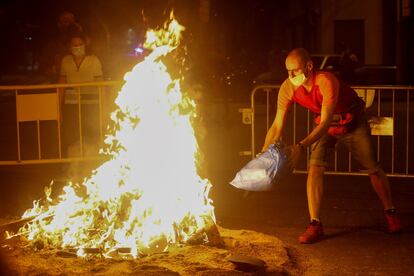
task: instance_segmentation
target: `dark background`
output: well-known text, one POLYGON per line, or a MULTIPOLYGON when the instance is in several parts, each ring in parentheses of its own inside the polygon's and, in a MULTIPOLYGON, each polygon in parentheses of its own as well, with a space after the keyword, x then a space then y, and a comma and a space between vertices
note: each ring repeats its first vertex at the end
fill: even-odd
MULTIPOLYGON (((134 47, 142 43, 145 29, 160 26, 168 17, 169 11, 174 8, 178 21, 185 26, 184 41, 188 50, 187 64, 191 82, 201 84, 213 99, 228 98, 227 105, 205 105, 207 136, 202 146, 206 158, 205 173, 213 185, 211 196, 214 202, 218 224, 228 228, 250 229, 277 236, 285 243, 289 243, 290 253, 303 254, 303 259, 316 260, 323 271, 314 270, 313 274, 378 275, 407 275, 412 273, 413 239, 414 228, 412 179, 390 178, 394 199, 404 223, 404 233, 399 236, 384 235, 383 230, 385 224, 380 203, 366 177, 332 176, 327 177, 323 211, 323 219, 327 236, 326 241, 310 246, 297 246, 297 237, 303 231, 308 219, 306 202, 305 175, 294 175, 270 193, 247 193, 232 188, 228 183, 237 171, 250 158, 237 156, 240 150, 248 149, 250 138, 249 126, 242 126, 237 108, 247 106, 251 89, 257 76, 268 71, 277 74, 273 80, 279 82, 284 76, 283 57, 290 48, 300 46, 308 48, 311 53, 321 53, 316 41, 321 34, 314 30, 320 19, 319 0, 280 1, 276 0, 210 0, 209 22, 201 21, 199 1, 121 0, 54 0, 26 1, 0 0, 0 85, 53 83, 45 77, 39 65, 40 54, 46 41, 57 32, 57 18, 62 11, 71 10, 92 39, 93 49, 103 62, 106 79, 121 79, 123 74, 143 57, 132 55, 134 47), (233 99, 242 100, 243 105, 234 103, 233 99), (142 9, 147 19, 142 20, 142 9)), ((56 195, 60 194, 66 179, 71 177, 69 163, 68 164, 0 166, 0 217, 19 216, 32 205, 32 200, 44 197, 43 189, 53 178, 56 195)), ((378 0, 384 4, 383 33, 384 65, 398 65, 399 76, 394 82, 400 84, 413 84, 413 15, 397 23, 395 0, 378 0), (394 39, 398 32, 399 41, 394 39)), ((13 114, 14 99, 10 95, 1 100, 2 148, 15 148, 15 123, 8 119, 13 114)), ((94 169, 98 164, 82 163, 84 170, 94 169)), ((339 53, 341 44, 334 49, 339 53)))
MULTIPOLYGON (((276 68, 273 81, 280 82, 285 77, 283 62, 286 52, 294 47, 305 47, 312 53, 321 53, 317 41, 321 35, 316 27, 319 23, 323 12, 321 2, 308 0, 294 1, 274 1, 270 0, 242 1, 231 0, 225 1, 209 0, 209 10, 202 7, 201 1, 177 0, 134 1, 130 0, 116 1, 81 0, 61 1, 44 0, 40 1, 0 1, 0 34, 2 38, 0 49, 0 84, 27 84, 52 83, 56 81, 45 77, 41 63, 41 55, 48 40, 56 34, 58 15, 64 11, 72 11, 90 38, 93 51, 102 60, 106 79, 121 79, 124 73, 143 57, 134 53, 133 49, 143 42, 146 29, 161 26, 169 16, 169 12, 174 9, 178 21, 186 27, 184 42, 187 46, 189 80, 197 83, 201 83, 218 96, 248 94, 256 77, 262 73, 276 68)), ((413 22, 412 15, 397 21, 397 1, 382 0, 383 12, 383 33, 384 65, 394 65, 398 67, 398 77, 393 78, 393 84, 410 84, 414 81, 410 74, 414 61, 413 46, 413 22), (397 32, 398 40, 394 39, 397 32)), ((323 54, 340 54, 344 45, 335 44, 335 53, 323 54)), ((356 51, 362 61, 365 53, 356 51)), ((355 21, 355 28, 361 27, 361 22, 355 21)), ((342 28, 339 20, 336 28, 342 28)))

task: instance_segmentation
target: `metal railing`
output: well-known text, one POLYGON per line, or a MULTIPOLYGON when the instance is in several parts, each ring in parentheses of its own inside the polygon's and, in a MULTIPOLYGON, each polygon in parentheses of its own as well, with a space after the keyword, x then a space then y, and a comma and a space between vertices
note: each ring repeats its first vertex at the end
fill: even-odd
MULTIPOLYGON (((414 177, 414 146, 412 140, 414 136, 414 127, 410 127, 410 123, 413 121, 414 111, 413 105, 414 99, 410 97, 414 87, 410 86, 353 86, 361 98, 365 101, 374 144, 377 154, 377 159, 389 176, 404 177, 414 177)), ((263 145, 265 135, 271 124, 276 112, 277 94, 280 85, 262 85, 254 88, 251 93, 251 109, 243 109, 245 118, 247 112, 251 112, 251 149, 250 153, 252 158, 256 155, 257 149, 263 145)), ((313 127, 312 113, 298 105, 294 104, 288 115, 287 122, 282 139, 290 145, 309 134, 313 127)), ((362 175, 367 174, 352 157, 350 153, 343 147, 336 145, 333 154, 328 161, 327 174, 362 175)), ((300 173, 306 173, 309 162, 310 152, 308 148, 306 156, 295 172, 300 173)))
POLYGON ((36 164, 70 162, 102 158, 97 151, 88 152, 85 142, 90 135, 96 138, 97 147, 102 146, 105 129, 109 119, 110 112, 114 108, 113 101, 115 94, 120 88, 123 83, 116 81, 103 81, 90 83, 68 84, 24 85, 0 86, 0 104, 4 106, 0 124, 0 128, 3 128, 1 137, 3 141, 1 144, 0 165, 36 164), (71 135, 76 146, 76 150, 67 155, 67 148, 71 146, 62 132, 66 131, 66 136, 71 135), (60 105, 59 94, 65 90, 65 102, 60 105), (92 124, 96 125, 91 129, 87 128, 92 124), (65 112, 67 108, 71 109, 70 113, 65 112), (50 152, 46 151, 51 148, 55 148, 50 152), (71 113, 72 116, 66 115, 71 113))

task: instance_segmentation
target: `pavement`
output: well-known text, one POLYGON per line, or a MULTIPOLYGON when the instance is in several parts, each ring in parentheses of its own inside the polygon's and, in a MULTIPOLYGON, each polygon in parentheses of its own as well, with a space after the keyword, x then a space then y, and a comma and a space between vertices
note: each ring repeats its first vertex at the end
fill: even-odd
MULTIPOLYGON (((248 229, 275 236, 284 242, 294 260, 301 268, 297 274, 302 275, 414 275, 414 178, 390 178, 394 204, 398 208, 405 229, 400 235, 385 234, 385 220, 380 202, 373 190, 367 176, 326 176, 325 187, 321 217, 326 235, 323 241, 310 245, 302 245, 297 242, 297 238, 305 229, 308 223, 308 216, 306 194, 306 175, 302 174, 293 175, 283 182, 272 192, 254 192, 246 193, 229 185, 235 174, 249 159, 238 155, 239 151, 248 148, 250 136, 248 126, 240 126, 240 118, 236 106, 234 111, 225 109, 221 110, 210 110, 211 117, 206 120, 207 134, 199 144, 204 155, 201 174, 209 179, 212 184, 211 197, 214 203, 218 225, 232 229, 248 229), (231 117, 227 113, 236 115, 231 117)), ((76 164, 23 165, 19 166, 0 166, 0 218, 20 216, 24 211, 32 206, 33 200, 43 197, 45 188, 52 179, 68 179, 81 170, 83 174, 98 166, 96 163, 76 164)), ((58 181, 54 192, 58 194, 62 183, 58 181)))
MULTIPOLYGON (((249 126, 240 126, 240 116, 223 113, 222 120, 218 120, 221 116, 213 114, 209 117, 217 120, 206 120, 209 131, 205 141, 200 144, 206 156, 206 173, 213 184, 212 197, 215 203, 218 223, 224 227, 253 230, 276 236, 284 242, 300 268, 298 275, 414 275, 414 178, 390 178, 390 182, 394 205, 398 208, 404 228, 403 233, 396 235, 387 234, 382 205, 373 189, 367 176, 329 175, 325 176, 324 195, 322 205, 321 216, 326 236, 324 240, 316 244, 304 245, 298 243, 298 236, 304 232, 309 220, 306 195, 306 174, 297 174, 285 180, 272 192, 246 192, 235 189, 228 184, 239 170, 249 161, 249 157, 242 157, 238 155, 241 150, 249 148, 250 140, 249 126)), ((261 130, 257 138, 257 147, 261 146, 266 130, 265 125, 257 125, 256 129, 261 130)), ((381 159, 381 163, 388 163, 390 156, 381 159)))
MULTIPOLYGON (((322 211, 322 219, 325 228, 326 238, 319 243, 308 245, 302 245, 297 242, 297 238, 304 230, 308 222, 305 186, 306 175, 293 175, 270 192, 245 192, 234 188, 227 183, 234 174, 228 170, 223 174, 216 174, 211 180, 213 187, 211 192, 218 224, 228 229, 248 229, 275 236, 284 242, 294 261, 300 268, 298 275, 414 275, 414 180, 405 178, 390 178, 394 202, 398 208, 405 228, 401 234, 393 235, 385 233, 385 221, 380 202, 370 185, 368 177, 358 176, 326 176, 326 181, 322 211)), ((51 180, 65 177, 70 168, 66 165, 56 165, 0 167, 1 189, 0 196, 1 202, 0 217, 18 216, 26 209, 30 207, 33 200, 42 197, 44 188, 51 180)), ((97 164, 85 163, 92 169, 97 164)))
POLYGON ((321 218, 324 225, 325 239, 316 244, 304 245, 298 243, 298 237, 306 228, 308 221, 308 217, 305 185, 306 175, 296 175, 271 192, 249 192, 246 197, 244 192, 225 188, 226 192, 216 190, 216 211, 218 223, 227 228, 246 229, 253 230, 276 236, 285 243, 291 254, 302 268, 301 274, 308 275, 414 275, 414 181, 407 179, 391 179, 394 205, 398 207, 404 226, 404 232, 392 235, 385 232, 385 220, 380 202, 370 185, 368 177, 332 176, 327 176, 325 187, 321 218))

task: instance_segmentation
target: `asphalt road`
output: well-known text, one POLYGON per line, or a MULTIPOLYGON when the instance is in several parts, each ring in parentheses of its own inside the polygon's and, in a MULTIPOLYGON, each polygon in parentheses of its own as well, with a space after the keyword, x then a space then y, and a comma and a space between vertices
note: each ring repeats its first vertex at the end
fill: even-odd
POLYGON ((401 234, 393 235, 385 233, 385 220, 380 202, 370 185, 368 177, 332 176, 327 176, 321 218, 323 222, 326 238, 318 243, 309 245, 298 244, 297 238, 305 229, 308 222, 308 217, 305 187, 306 175, 298 175, 283 183, 273 192, 250 193, 246 196, 242 191, 238 191, 228 187, 216 192, 216 212, 219 224, 229 228, 253 230, 276 236, 284 242, 302 269, 300 274, 309 275, 414 275, 414 180, 404 179, 391 179, 394 205, 398 207, 404 226, 404 230, 401 234))
MULTIPOLYGON (((395 204, 399 209, 404 225, 403 233, 396 235, 385 234, 385 222, 381 205, 369 183, 368 177, 327 176, 323 203, 322 218, 325 228, 326 238, 317 244, 302 245, 297 242, 297 238, 304 230, 308 221, 305 188, 305 175, 296 175, 285 181, 272 192, 245 193, 230 186, 228 182, 232 175, 232 171, 222 174, 216 174, 211 180, 213 187, 211 194, 215 206, 217 220, 220 226, 232 229, 248 229, 276 236, 285 243, 294 261, 299 265, 299 275, 414 275, 414 180, 391 178, 392 190, 395 204)), ((31 205, 32 200, 40 198, 43 193, 43 188, 52 179, 57 179, 67 176, 68 167, 60 165, 45 165, 41 166, 0 167, 1 189, 0 197, 1 202, 0 217, 5 217, 18 215, 31 205)), ((90 169, 94 167, 93 163, 89 165, 90 169)))
MULTIPOLYGON (((238 152, 249 147, 249 126, 240 126, 240 115, 230 117, 225 115, 228 110, 210 110, 211 118, 206 122, 208 133, 200 145, 205 159, 201 173, 210 179, 213 186, 211 194, 216 210, 216 215, 219 225, 232 229, 249 229, 276 236, 285 243, 292 257, 299 267, 298 275, 414 275, 414 179, 402 178, 390 178, 395 206, 399 209, 404 227, 403 233, 396 235, 385 234, 385 220, 380 202, 370 185, 368 177, 356 176, 327 176, 321 218, 325 227, 326 239, 316 244, 302 245, 297 242, 298 236, 305 230, 308 220, 305 183, 306 175, 295 175, 284 182, 272 192, 252 193, 247 194, 232 187, 228 184, 238 170, 248 161, 248 157, 239 157, 238 152)), ((0 167, 0 218, 21 215, 23 211, 32 206, 32 201, 41 198, 44 193, 43 189, 53 179, 68 179, 81 170, 86 173, 98 165, 84 162, 81 166, 57 165, 42 165, 6 166, 0 167)), ((59 188, 54 192, 59 194, 59 188)), ((57 188, 62 185, 58 183, 57 188)))

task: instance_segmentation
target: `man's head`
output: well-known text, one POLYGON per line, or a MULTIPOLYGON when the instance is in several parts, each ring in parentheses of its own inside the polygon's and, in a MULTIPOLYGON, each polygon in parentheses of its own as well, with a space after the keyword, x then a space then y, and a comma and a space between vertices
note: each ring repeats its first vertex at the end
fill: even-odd
POLYGON ((58 25, 60 29, 66 29, 70 26, 75 23, 75 18, 74 14, 68 11, 65 11, 59 15, 58 25))
POLYGON ((313 71, 313 63, 308 52, 302 48, 296 48, 291 51, 288 55, 285 62, 286 69, 288 73, 289 80, 296 86, 300 86, 312 75, 313 71))
POLYGON ((69 48, 71 53, 76 57, 82 57, 86 55, 86 40, 84 36, 82 35, 75 35, 73 36, 72 36, 69 42, 69 48))

